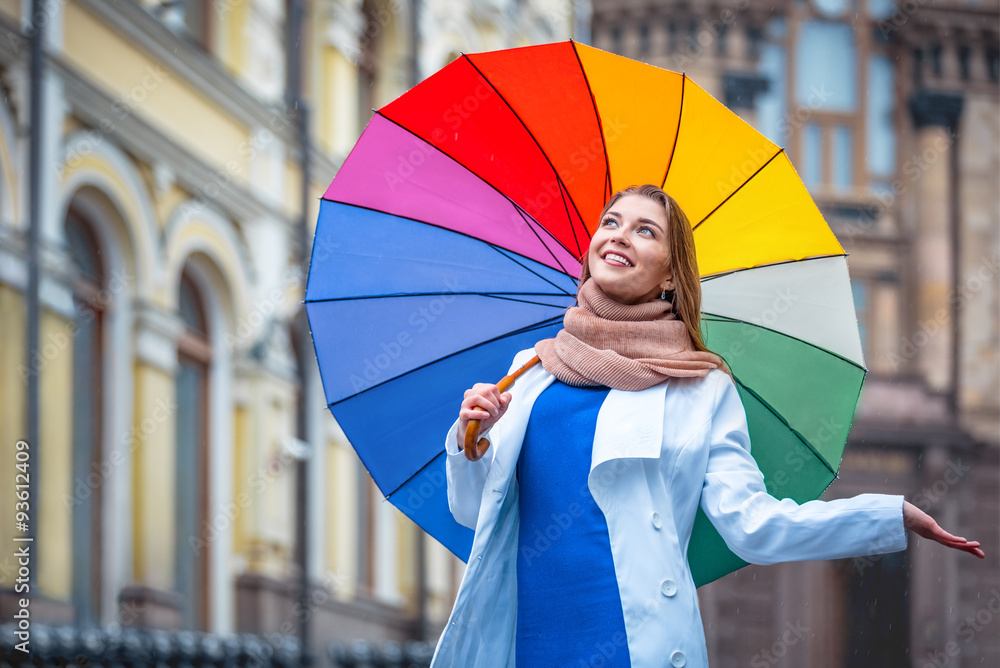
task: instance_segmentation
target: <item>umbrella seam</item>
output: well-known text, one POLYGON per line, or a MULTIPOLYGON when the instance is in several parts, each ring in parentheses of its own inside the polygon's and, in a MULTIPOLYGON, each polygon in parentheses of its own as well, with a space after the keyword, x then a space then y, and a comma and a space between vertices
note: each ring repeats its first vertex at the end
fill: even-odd
POLYGON ((668 161, 664 176, 661 185, 661 189, 665 189, 665 184, 669 174, 679 137, 684 106, 685 94, 686 73, 682 73, 680 108, 679 107, 677 126, 675 133, 674 141, 668 161))
POLYGON ((727 276, 736 273, 767 267, 779 266, 785 264, 840 257, 846 257, 850 254, 846 253, 810 256, 805 258, 785 260, 747 267, 743 267, 701 277, 700 282, 704 282, 727 276))
POLYGON ((572 224, 572 218, 565 200, 568 198, 587 235, 589 245, 590 234, 583 222, 583 218, 576 203, 569 194, 561 177, 546 152, 541 146, 538 140, 521 117, 513 108, 513 107, 476 65, 469 56, 464 56, 469 63, 484 81, 489 84, 497 95, 522 126, 534 143, 550 168, 560 188, 560 192, 566 194, 562 198, 565 211, 569 220, 574 239, 577 245, 578 253, 582 256, 583 251, 580 245, 580 240, 576 228, 572 224))
MULTIPOLYGON (((837 478, 837 473, 822 454, 817 451, 795 428, 790 425, 784 417, 779 413, 766 401, 752 389, 746 385, 737 377, 736 380, 742 388, 750 394, 766 409, 773 415, 812 452, 815 456, 834 477, 837 478)), ((751 438, 751 456, 753 448, 751 438)))
POLYGON ((448 454, 442 450, 437 453, 434 457, 416 471, 408 478, 399 484, 397 487, 387 494, 384 494, 384 500, 389 500, 391 496, 398 492, 410 482, 418 476, 428 467, 443 455, 448 454))
POLYGON ((778 148, 780 149, 731 193, 710 212, 706 215, 696 224, 691 229, 695 230, 706 221, 720 208, 724 205, 740 191, 745 186, 749 183, 776 158, 784 153, 784 148, 778 148))
POLYGON ((588 92, 594 111, 594 115, 600 131, 605 162, 605 188, 604 199, 605 201, 610 197, 612 184, 611 178, 609 157, 607 149, 607 143, 604 135, 603 124, 596 102, 596 100, 585 69, 582 64, 576 43, 572 40, 570 40, 578 64, 582 75, 587 86, 588 92))
POLYGON ((800 342, 817 350, 833 356, 867 374, 868 369, 854 361, 849 359, 844 356, 808 341, 771 328, 744 320, 710 312, 703 311, 701 314, 703 321, 706 317, 710 320, 714 318, 716 322, 722 322, 743 324, 755 327, 795 341, 800 342))
MULTIPOLYGON (((516 264, 523 267, 527 271, 535 275, 540 279, 551 285, 565 294, 572 297, 574 295, 564 290, 554 283, 536 272, 529 267, 523 265, 515 259, 507 255, 502 248, 493 244, 490 244, 497 252, 503 255, 516 264)), ((566 275, 572 278, 567 272, 566 275)))
MULTIPOLYGON (((369 206, 324 197, 320 200, 328 202, 370 211, 426 225, 465 237, 474 241, 490 246, 498 246, 468 233, 439 225, 439 224, 413 217, 388 212, 369 206)), ((531 226, 527 219, 522 217, 530 229, 531 228, 542 245, 550 254, 559 266, 562 273, 568 276, 572 276, 569 271, 565 268, 552 251, 544 242, 538 234, 531 226)), ((504 248, 505 251, 529 261, 548 266, 539 261, 507 248, 504 248)), ((553 241, 557 243, 568 253, 572 254, 571 250, 567 248, 552 236, 553 241)), ((521 209, 513 202, 504 196, 518 212, 521 216, 521 209)), ((315 238, 316 234, 314 234, 314 250, 315 248, 315 238)), ((529 216, 530 221, 534 219, 529 216)), ((554 267, 548 267, 554 270, 554 267)), ((502 193, 497 192, 503 196, 502 193)), ((452 159, 451 156, 447 156, 452 159)))
POLYGON ((560 320, 563 316, 557 316, 552 318, 508 332, 490 339, 478 342, 468 347, 433 360, 360 391, 327 404, 328 409, 332 411, 333 407, 350 399, 361 395, 389 383, 442 361, 450 358, 503 339, 531 332, 554 324, 560 320))
POLYGON ((520 293, 460 292, 446 291, 444 292, 416 293, 401 293, 377 295, 362 295, 351 297, 341 297, 313 299, 304 301, 305 304, 315 304, 382 299, 418 297, 449 296, 477 296, 500 299, 542 306, 549 306, 562 309, 562 305, 553 304, 513 298, 512 295, 533 296, 550 296, 559 298, 574 297, 566 293, 561 294, 547 293, 520 293))
MULTIPOLYGON (((519 213, 523 212, 522 219, 525 215, 537 225, 542 228, 551 239, 572 256, 574 252, 558 239, 554 234, 538 221, 525 211, 507 195, 487 180, 480 174, 438 146, 429 142, 414 131, 394 119, 387 116, 380 109, 376 114, 414 137, 419 141, 431 147, 474 176, 480 181, 510 203, 519 213)), ((319 199, 328 201, 346 204, 384 213, 380 210, 365 206, 328 198, 325 195, 319 199)), ((425 221, 406 216, 398 216, 400 217, 425 223, 437 227, 441 226, 425 221)), ((542 241, 543 246, 552 255, 552 250, 542 241)), ((564 271, 564 273, 568 273, 557 258, 556 261, 564 271)), ((537 238, 538 232, 533 230, 537 238)), ((458 232, 460 235, 465 233, 458 232)), ((441 228, 445 230, 450 228, 441 228)), ((576 239, 574 234, 574 241, 576 239)), ((469 235, 465 235, 474 238, 469 235)))
POLYGON ((571 275, 570 273, 555 254, 542 239, 534 225, 541 227, 551 239, 572 256, 572 251, 568 248, 548 230, 534 219, 518 205, 508 198, 512 206, 528 227, 557 264, 564 274, 571 275))

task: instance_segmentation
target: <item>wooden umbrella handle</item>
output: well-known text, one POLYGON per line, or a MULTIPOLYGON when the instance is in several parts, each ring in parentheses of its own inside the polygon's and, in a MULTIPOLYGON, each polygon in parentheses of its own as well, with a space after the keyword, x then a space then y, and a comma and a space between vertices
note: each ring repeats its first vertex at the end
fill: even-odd
MULTIPOLYGON (((490 441, 486 437, 479 439, 481 420, 475 419, 469 421, 464 440, 464 453, 469 461, 477 461, 483 457, 490 445, 490 441)), ((539 356, 535 356, 518 369, 506 376, 497 383, 497 387, 501 394, 507 391, 524 372, 540 362, 539 356)))

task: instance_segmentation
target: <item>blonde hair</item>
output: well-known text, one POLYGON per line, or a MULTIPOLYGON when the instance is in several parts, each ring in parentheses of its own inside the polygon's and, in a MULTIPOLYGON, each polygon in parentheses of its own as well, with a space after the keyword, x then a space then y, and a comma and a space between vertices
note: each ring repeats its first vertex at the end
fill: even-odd
MULTIPOLYGON (((599 217, 599 225, 615 202, 626 196, 635 195, 647 198, 663 206, 667 217, 667 228, 668 264, 673 270, 674 296, 673 301, 676 315, 685 325, 695 350, 717 354, 707 348, 703 340, 700 323, 701 291, 700 274, 698 270, 693 231, 687 217, 675 200, 659 187, 649 184, 639 186, 631 186, 617 192, 608 200, 599 217)), ((591 277, 588 260, 589 253, 584 253, 579 284, 583 283, 591 277)), ((720 369, 732 377, 731 371, 719 355, 720 369)))

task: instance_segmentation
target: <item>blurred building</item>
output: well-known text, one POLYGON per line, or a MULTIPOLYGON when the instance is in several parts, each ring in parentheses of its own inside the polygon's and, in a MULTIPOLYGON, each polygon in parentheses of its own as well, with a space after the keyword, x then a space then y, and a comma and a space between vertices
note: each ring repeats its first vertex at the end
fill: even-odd
MULTIPOLYGON (((284 0, 50 0, 35 23, 44 27, 43 104, 31 110, 29 2, 6 0, 0 3, 0 409, 0 544, 12 545, 15 443, 27 434, 25 388, 31 373, 40 377, 40 450, 31 470, 38 483, 32 619, 39 624, 90 624, 294 634, 305 613, 298 607, 298 461, 308 458, 308 552, 312 645, 322 647, 333 638, 435 638, 451 607, 463 564, 384 501, 326 408, 301 302, 318 200, 372 112, 459 54, 569 38, 581 15, 572 1, 284 0), (30 128, 35 124, 41 132, 40 341, 30 360, 26 348, 30 128), (304 6, 300 32, 289 11, 304 6)), ((12 618, 17 567, 7 550, 0 559, 0 623, 12 618)))
POLYGON ((690 2, 659 0, 594 0, 592 34, 595 46, 686 74, 785 149, 847 252, 869 373, 838 480, 825 492, 828 499, 870 492, 900 494, 935 517, 947 531, 982 541, 986 561, 932 544, 911 534, 908 551, 874 558, 747 568, 699 590, 712 666, 992 666, 1000 660, 1000 540, 997 517, 1000 494, 1000 293, 1000 194, 996 177, 1000 168, 1000 3, 994 1, 784 0, 690 2))

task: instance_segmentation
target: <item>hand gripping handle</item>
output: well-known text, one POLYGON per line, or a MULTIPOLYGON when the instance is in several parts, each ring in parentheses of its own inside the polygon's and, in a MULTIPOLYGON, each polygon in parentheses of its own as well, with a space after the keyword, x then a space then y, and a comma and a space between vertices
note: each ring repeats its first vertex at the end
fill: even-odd
MULTIPOLYGON (((479 438, 481 420, 469 420, 464 442, 464 453, 469 461, 477 461, 483 457, 490 445, 490 441, 485 437, 479 438)), ((524 372, 540 362, 539 356, 535 356, 517 370, 506 376, 497 383, 497 387, 501 394, 507 391, 524 372)))

